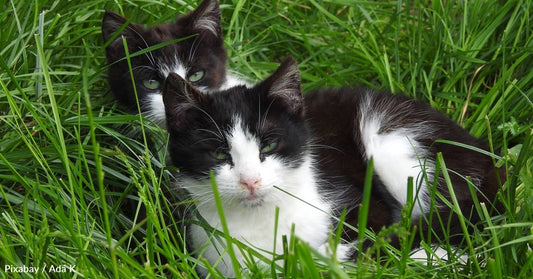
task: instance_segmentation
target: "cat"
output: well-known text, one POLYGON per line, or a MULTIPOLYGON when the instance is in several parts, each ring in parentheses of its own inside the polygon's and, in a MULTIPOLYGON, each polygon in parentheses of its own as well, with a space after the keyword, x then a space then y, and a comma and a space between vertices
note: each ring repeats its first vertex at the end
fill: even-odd
POLYGON ((226 69, 227 55, 225 50, 221 27, 221 18, 219 5, 216 0, 204 0, 197 9, 188 14, 179 17, 175 23, 163 24, 150 28, 134 23, 129 23, 127 19, 111 11, 105 11, 102 22, 102 34, 105 43, 113 39, 106 48, 106 56, 109 64, 108 79, 115 97, 123 108, 131 112, 138 112, 135 94, 136 89, 141 112, 150 120, 164 127, 165 121, 164 105, 162 101, 161 88, 165 79, 169 73, 176 73, 188 81, 196 88, 203 92, 207 92, 232 87, 239 84, 248 84, 244 81, 228 74, 226 69), (135 83, 132 82, 122 37, 126 39, 130 55, 134 53, 159 44, 173 40, 177 41, 137 56, 131 56, 131 66, 135 83))
MULTIPOLYGON (((367 163, 372 157, 374 169, 367 227, 375 232, 399 221, 402 208, 408 200, 407 178, 413 176, 416 188, 412 198, 416 202, 411 216, 414 224, 431 213, 431 191, 437 191, 447 198, 451 197, 441 175, 437 176, 434 165, 437 151, 442 153, 452 182, 454 191, 464 215, 468 216, 472 209, 473 200, 464 177, 470 177, 476 188, 480 201, 493 201, 499 189, 499 181, 505 179, 502 172, 495 170, 490 157, 470 149, 439 142, 436 139, 445 139, 487 150, 483 142, 473 137, 449 119, 426 104, 401 96, 357 88, 326 89, 308 93, 302 98, 299 70, 293 58, 287 58, 272 75, 252 87, 238 86, 210 94, 203 94, 178 75, 170 74, 164 83, 163 94, 169 136, 169 153, 172 165, 179 169, 175 186, 186 190, 194 201, 199 215, 190 216, 194 220, 203 219, 213 228, 223 231, 212 191, 210 172, 214 175, 230 235, 237 240, 256 248, 268 257, 268 253, 282 248, 282 236, 290 236, 293 224, 295 235, 322 253, 332 250, 327 247, 328 234, 336 224, 335 217, 347 209, 346 223, 357 227, 358 211, 362 198, 367 163), (275 233, 276 208, 280 209, 275 233), (436 189, 430 186, 436 180, 436 189)), ((235 274, 224 243, 217 242, 211 231, 192 222, 187 231, 190 244, 194 251, 214 265, 227 277, 235 274)), ((344 229, 344 243, 337 251, 337 256, 344 260, 358 257, 354 246, 358 237, 356 231, 344 229)), ((450 218, 452 234, 461 231, 449 208, 436 200, 436 208, 443 218, 450 218)), ((245 257, 237 248, 235 253, 239 263, 243 266, 245 257)))

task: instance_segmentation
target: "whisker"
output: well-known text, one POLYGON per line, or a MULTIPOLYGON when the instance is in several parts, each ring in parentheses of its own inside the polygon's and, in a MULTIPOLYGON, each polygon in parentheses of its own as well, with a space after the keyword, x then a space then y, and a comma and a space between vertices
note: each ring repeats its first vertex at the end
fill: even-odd
POLYGON ((197 106, 194 106, 194 107, 207 116, 214 125, 217 130, 218 130, 219 136, 221 139, 225 139, 224 138, 222 131, 219 126, 209 113, 203 109, 197 106))
MULTIPOLYGON (((150 46, 148 44, 142 35, 134 29, 129 26, 127 28, 136 34, 144 43, 147 48, 150 46)), ((150 52, 149 52, 144 53, 144 54, 153 66, 156 66, 155 60, 152 53, 150 52)))
POLYGON ((212 134, 217 137, 218 140, 220 141, 224 141, 224 139, 219 137, 221 136, 215 132, 211 130, 205 129, 198 129, 198 131, 201 131, 206 132, 212 134))
POLYGON ((335 147, 329 145, 321 144, 309 144, 308 146, 312 149, 328 149, 333 150, 343 153, 345 152, 335 147))
POLYGON ((262 128, 258 130, 262 130, 263 129, 266 122, 266 119, 270 110, 271 106, 272 108, 273 100, 268 106, 261 120, 260 121, 260 128, 262 128))
MULTIPOLYGON (((148 71, 152 72, 157 70, 153 67, 146 65, 140 65, 138 66, 132 67, 131 71, 134 72, 138 73, 142 73, 144 71, 148 71)), ((126 77, 130 75, 130 70, 126 71, 122 74, 122 77, 126 77)))
POLYGON ((196 52, 199 47, 201 42, 204 39, 199 37, 201 36, 196 36, 194 39, 193 43, 189 51, 189 55, 188 60, 191 61, 192 61, 195 56, 196 56, 196 52))
POLYGON ((214 140, 218 142, 224 142, 218 138, 214 138, 210 137, 212 138, 207 138, 201 139, 193 143, 194 145, 197 144, 208 141, 213 140, 214 140))

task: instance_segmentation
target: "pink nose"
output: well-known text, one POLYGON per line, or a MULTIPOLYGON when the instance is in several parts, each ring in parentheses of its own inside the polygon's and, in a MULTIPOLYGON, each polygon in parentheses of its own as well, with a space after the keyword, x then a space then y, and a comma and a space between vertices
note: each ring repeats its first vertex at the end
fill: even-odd
POLYGON ((253 177, 251 178, 241 178, 239 182, 241 186, 251 191, 254 190, 259 187, 261 182, 261 178, 253 177))

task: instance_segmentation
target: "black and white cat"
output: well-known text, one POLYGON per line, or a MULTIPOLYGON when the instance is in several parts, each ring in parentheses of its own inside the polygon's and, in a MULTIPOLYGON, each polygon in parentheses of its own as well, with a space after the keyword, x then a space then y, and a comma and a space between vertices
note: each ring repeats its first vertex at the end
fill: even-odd
POLYGON ((175 73, 190 82, 194 87, 203 92, 209 92, 220 89, 229 88, 246 82, 227 74, 226 67, 227 56, 223 44, 219 3, 215 0, 204 0, 197 9, 188 14, 179 17, 175 23, 164 24, 149 28, 130 22, 122 16, 110 11, 105 12, 102 23, 102 31, 104 42, 114 39, 106 48, 107 60, 110 64, 108 74, 109 83, 116 98, 123 107, 133 112, 137 112, 137 100, 134 93, 136 89, 142 113, 151 120, 161 125, 165 125, 165 114, 161 91, 162 84, 169 73, 175 73), (165 42, 176 40, 175 42, 139 55, 131 57, 131 65, 134 81, 132 82, 122 37, 125 38, 130 55, 165 42))
MULTIPOLYGON (((364 178, 368 160, 373 157, 374 175, 369 210, 368 227, 376 231, 399 220, 400 211, 407 201, 408 176, 415 180, 413 219, 424 218, 430 211, 431 191, 438 191, 448 199, 450 194, 440 176, 436 177, 434 164, 437 152, 442 152, 453 186, 454 191, 464 215, 468 217, 474 203, 465 177, 470 177, 482 201, 492 201, 499 189, 498 177, 490 157, 469 149, 437 142, 436 139, 445 139, 487 150, 484 144, 470 135, 450 120, 427 105, 404 97, 362 89, 328 89, 309 93, 303 98, 300 91, 299 69, 294 59, 286 59, 273 75, 251 88, 238 86, 210 94, 203 94, 178 75, 170 74, 163 87, 163 97, 170 136, 169 151, 173 165, 180 169, 176 184, 188 191, 203 219, 215 229, 222 230, 210 179, 210 170, 214 173, 228 228, 232 237, 261 251, 281 251, 283 235, 289 236, 294 224, 295 235, 316 249, 324 252, 329 232, 335 224, 331 216, 337 216, 344 207, 348 210, 346 222, 356 226, 358 209, 362 199, 364 178), (276 234, 275 209, 280 208, 276 234), (437 179, 436 189, 430 186, 437 179)), ((223 243, 214 241, 202 227, 190 224, 188 231, 191 246, 213 265, 217 263, 217 268, 227 277, 235 274, 223 243)), ((450 220, 452 234, 459 226, 448 214, 450 209, 437 200, 435 205, 442 218, 450 220)), ((338 250, 339 257, 346 259, 354 256, 354 251, 347 245, 338 250)), ((358 238, 355 231, 347 231, 344 236, 346 241, 353 242, 358 238)), ((245 257, 237 250, 237 257, 242 265, 245 257)))

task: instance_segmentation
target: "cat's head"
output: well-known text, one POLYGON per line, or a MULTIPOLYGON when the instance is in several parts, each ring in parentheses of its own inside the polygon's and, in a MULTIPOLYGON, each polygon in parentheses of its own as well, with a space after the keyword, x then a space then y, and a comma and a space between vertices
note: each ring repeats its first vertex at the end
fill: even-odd
MULTIPOLYGON (((126 56, 123 38, 126 39, 128 51, 131 56, 131 66, 135 82, 135 87, 142 105, 144 100, 156 94, 160 94, 164 80, 171 73, 175 73, 187 80, 198 89, 205 91, 216 90, 224 83, 226 76, 226 64, 227 56, 223 46, 219 6, 216 0, 204 0, 197 9, 190 13, 179 17, 175 23, 164 24, 149 28, 130 22, 125 18, 111 11, 105 11, 102 23, 102 31, 104 42, 109 42, 106 51, 107 60, 110 65, 108 75, 111 87, 116 97, 123 106, 129 109, 135 109, 137 104, 126 56), (133 56, 133 54, 153 46, 157 46, 154 49, 145 53, 133 56), (155 45, 174 40, 178 40, 162 47, 155 45)), ((146 100, 145 104, 150 104, 150 100, 146 100)))
POLYGON ((310 156, 308 150, 309 133, 304 118, 303 99, 300 90, 300 80, 298 68, 294 60, 290 58, 283 62, 274 74, 252 88, 240 86, 211 94, 203 94, 177 75, 171 74, 166 80, 163 92, 163 98, 166 110, 167 128, 170 134, 169 150, 173 165, 179 168, 183 186, 195 197, 206 202, 213 198, 209 172, 213 171, 221 197, 226 205, 231 204, 239 206, 257 206, 267 202, 276 200, 281 195, 287 195, 273 187, 277 186, 291 193, 297 191, 296 187, 310 179, 310 156))

